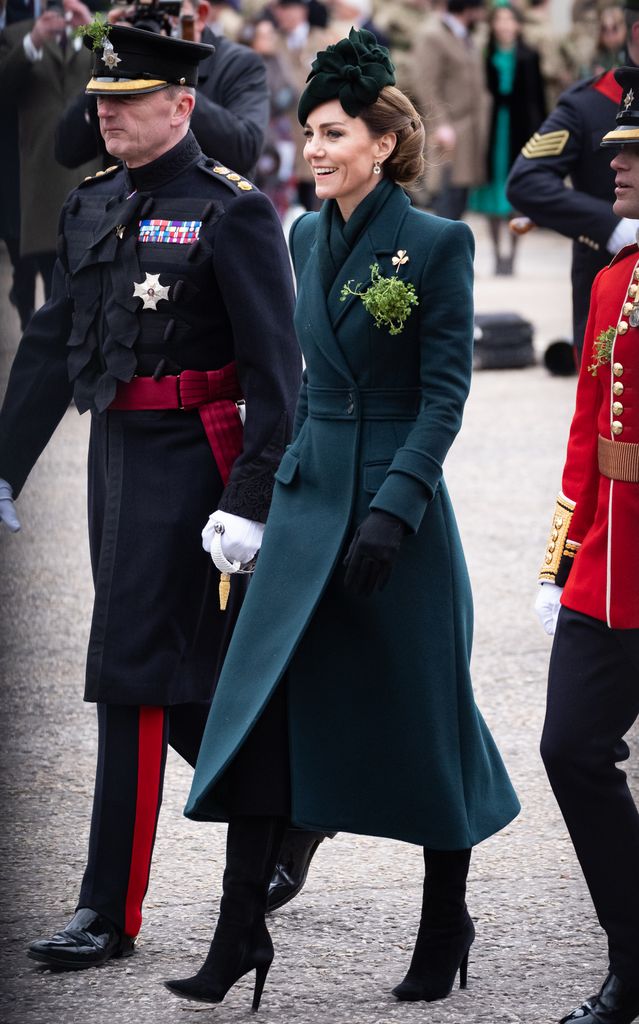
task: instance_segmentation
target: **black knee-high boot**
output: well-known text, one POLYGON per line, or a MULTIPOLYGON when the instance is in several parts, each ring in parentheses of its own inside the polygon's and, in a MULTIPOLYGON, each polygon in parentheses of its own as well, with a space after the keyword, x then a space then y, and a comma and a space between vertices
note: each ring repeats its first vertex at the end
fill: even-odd
POLYGON ((230 818, 227 837, 226 865, 223 878, 223 892, 217 926, 206 960, 195 976, 186 979, 169 981, 164 984, 175 994, 203 1002, 219 1003, 238 979, 253 970, 257 971, 252 1009, 257 1011, 268 971, 273 959, 273 945, 265 923, 266 903, 269 883, 287 824, 283 818, 247 816, 230 818))
POLYGON ((415 1001, 420 1000, 431 1001, 443 998, 450 994, 458 969, 460 973, 460 987, 466 988, 468 953, 475 936, 474 926, 466 907, 465 896, 471 850, 441 851, 424 848, 425 872, 421 920, 409 971, 403 981, 392 992, 400 1000, 415 1001))

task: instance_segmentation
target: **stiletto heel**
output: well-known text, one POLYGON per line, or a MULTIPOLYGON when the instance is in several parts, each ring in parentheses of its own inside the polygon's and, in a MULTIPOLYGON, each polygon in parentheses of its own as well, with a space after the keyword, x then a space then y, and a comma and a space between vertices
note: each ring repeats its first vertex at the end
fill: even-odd
POLYGON ((252 1008, 254 1012, 258 1011, 267 975, 271 965, 271 961, 266 964, 256 968, 256 974, 252 1008))
POLYGON ((268 972, 274 957, 273 946, 265 921, 266 902, 269 884, 285 830, 285 819, 248 817, 230 818, 227 842, 227 858, 223 881, 223 893, 217 926, 204 964, 193 977, 165 982, 165 986, 176 995, 201 1002, 220 1003, 239 979, 255 970, 255 983, 252 1005, 253 1012, 258 1010, 268 972))
POLYGON ((475 937, 475 928, 465 904, 466 880, 470 858, 470 850, 436 851, 424 848, 425 873, 421 920, 409 969, 403 981, 393 989, 393 994, 401 1001, 433 1001, 445 998, 451 993, 458 973, 460 989, 466 989, 469 951, 475 937))
POLYGON ((467 985, 467 971, 468 967, 469 951, 467 951, 460 965, 460 989, 466 989, 467 985))

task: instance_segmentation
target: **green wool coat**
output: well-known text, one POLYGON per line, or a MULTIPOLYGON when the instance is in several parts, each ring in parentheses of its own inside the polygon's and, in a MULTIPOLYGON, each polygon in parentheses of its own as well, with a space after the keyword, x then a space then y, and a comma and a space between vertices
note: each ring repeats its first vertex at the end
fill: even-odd
POLYGON ((519 805, 494 742, 474 702, 469 671, 472 629, 472 599, 462 547, 442 473, 444 457, 460 426, 470 380, 473 335, 472 280, 473 237, 467 226, 416 211, 399 187, 394 187, 359 239, 326 298, 320 282, 315 238, 318 214, 305 214, 293 227, 290 243, 298 281, 296 326, 307 367, 299 401, 294 438, 276 474, 277 483, 257 565, 218 684, 185 813, 193 819, 224 820, 223 775, 286 672, 293 822, 302 827, 386 836, 440 849, 468 848, 502 828, 518 813, 519 805), (382 509, 399 517, 410 527, 386 589, 366 599, 344 592, 342 558, 355 530, 371 509, 382 509), (397 337, 378 327, 357 296, 339 301, 344 282, 370 282, 370 265, 377 262, 384 277, 396 273, 391 257, 402 248, 410 258, 397 272, 414 285, 420 299, 397 337))

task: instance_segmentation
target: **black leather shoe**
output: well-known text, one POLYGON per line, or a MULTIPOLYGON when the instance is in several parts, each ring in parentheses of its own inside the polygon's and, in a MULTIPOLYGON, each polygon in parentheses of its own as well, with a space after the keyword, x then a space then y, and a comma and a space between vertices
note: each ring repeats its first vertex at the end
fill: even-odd
POLYGON ((269 887, 267 903, 267 912, 277 910, 293 899, 302 889, 306 880, 310 863, 321 842, 326 838, 333 838, 335 833, 328 833, 290 829, 285 834, 277 863, 269 887))
POLYGON ((50 939, 37 940, 28 947, 27 956, 50 967, 65 970, 75 970, 98 966, 113 958, 131 955, 134 950, 134 939, 125 935, 108 920, 89 908, 80 908, 65 928, 50 939))
POLYGON ((629 1024, 639 1018, 639 986, 633 986, 609 972, 600 990, 596 995, 591 997, 580 1007, 576 1009, 562 1019, 560 1024, 577 1021, 581 1024, 629 1024))

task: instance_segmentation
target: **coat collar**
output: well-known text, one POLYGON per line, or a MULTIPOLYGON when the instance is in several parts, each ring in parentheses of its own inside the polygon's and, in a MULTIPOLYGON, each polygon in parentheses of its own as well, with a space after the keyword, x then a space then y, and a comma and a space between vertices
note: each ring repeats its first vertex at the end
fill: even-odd
POLYGON ((370 265, 382 257, 394 254, 400 246, 402 227, 410 205, 409 199, 400 187, 396 187, 361 236, 343 267, 327 298, 322 288, 317 261, 317 239, 313 244, 310 255, 299 282, 299 294, 310 313, 308 325, 317 346, 333 368, 350 382, 354 378, 344 349, 336 335, 338 327, 358 299, 351 295, 343 302, 339 301, 343 284, 350 280, 364 284, 370 277, 370 265))
POLYGON ((342 268, 342 272, 330 291, 328 298, 328 309, 335 330, 356 301, 356 296, 350 296, 342 303, 340 299, 342 287, 349 279, 363 284, 370 279, 370 266, 385 256, 394 255, 401 246, 401 231, 411 201, 398 185, 391 193, 382 208, 372 220, 342 268))

